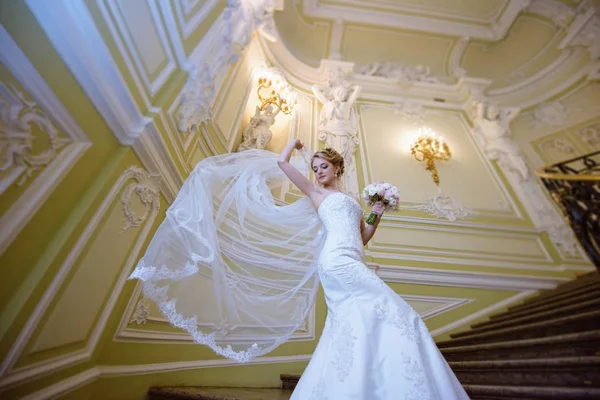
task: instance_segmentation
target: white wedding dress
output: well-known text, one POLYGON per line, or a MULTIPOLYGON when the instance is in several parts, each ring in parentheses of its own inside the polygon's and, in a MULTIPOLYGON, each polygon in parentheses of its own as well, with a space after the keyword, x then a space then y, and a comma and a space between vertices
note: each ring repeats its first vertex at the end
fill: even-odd
POLYGON ((291 400, 439 400, 468 399, 467 395, 435 344, 419 314, 391 289, 365 265, 360 226, 363 210, 357 202, 343 193, 335 193, 325 198, 318 209, 318 214, 326 229, 326 239, 318 260, 318 272, 324 290, 328 313, 323 333, 311 360, 292 395, 291 400))
MULTIPOLYGON (((220 355, 240 363, 247 363, 274 350, 305 328, 321 282, 324 289, 329 312, 323 334, 311 361, 292 396, 292 400, 442 400, 469 399, 437 348, 418 314, 365 266, 360 228, 363 210, 355 200, 342 193, 329 194, 316 212, 307 196, 289 204, 278 203, 272 194, 288 179, 277 164, 278 154, 262 150, 249 150, 241 152, 209 157, 199 162, 186 181, 129 278, 138 280, 145 297, 152 300, 172 325, 187 332, 195 343, 207 346, 220 355)), ((300 170, 306 167, 306 156, 291 161, 300 170)))

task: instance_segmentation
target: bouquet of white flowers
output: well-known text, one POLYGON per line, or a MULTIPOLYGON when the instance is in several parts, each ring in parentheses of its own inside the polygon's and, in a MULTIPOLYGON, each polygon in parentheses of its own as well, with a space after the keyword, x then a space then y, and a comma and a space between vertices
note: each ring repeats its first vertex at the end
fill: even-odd
MULTIPOLYGON (((386 206, 385 211, 392 212, 397 210, 399 203, 399 192, 396 187, 388 183, 382 181, 378 181, 365 187, 362 192, 362 196, 366 204, 370 206, 378 202, 382 202, 386 206)), ((366 224, 373 225, 375 222, 378 215, 372 212, 366 220, 366 224)))

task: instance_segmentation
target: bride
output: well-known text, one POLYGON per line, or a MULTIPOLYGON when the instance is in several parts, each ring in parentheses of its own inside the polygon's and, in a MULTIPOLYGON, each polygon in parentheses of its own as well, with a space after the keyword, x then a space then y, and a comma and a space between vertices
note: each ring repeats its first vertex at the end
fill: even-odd
POLYGON ((344 161, 340 154, 330 148, 314 153, 309 161, 318 183, 311 183, 300 170, 306 162, 300 158, 291 158, 294 149, 307 151, 297 138, 291 141, 279 156, 265 150, 252 150, 207 158, 198 164, 184 185, 130 278, 141 280, 144 296, 153 300, 171 324, 189 332, 195 342, 208 346, 218 354, 243 363, 270 352, 303 331, 310 317, 319 283, 323 286, 328 313, 321 339, 291 398, 295 400, 439 400, 469 399, 466 393, 438 349, 419 315, 365 265, 363 246, 373 237, 384 208, 379 202, 371 210, 379 215, 373 226, 364 223, 362 207, 355 200, 340 191, 338 181, 344 172, 344 161), (287 178, 306 196, 290 204, 279 205, 273 194, 281 190, 287 178))
POLYGON ((366 400, 433 399, 445 400, 469 398, 439 351, 418 313, 365 266, 363 248, 373 236, 384 208, 383 203, 376 203, 371 210, 378 215, 375 225, 365 225, 363 211, 358 202, 339 191, 338 182, 344 171, 344 160, 335 150, 325 149, 314 154, 311 163, 318 185, 311 182, 288 162, 294 148, 300 150, 303 146, 299 140, 293 140, 281 154, 277 163, 291 181, 310 199, 327 230, 327 236, 318 261, 318 271, 325 295, 328 313, 322 336, 313 355, 292 396, 291 400, 362 399, 366 400))

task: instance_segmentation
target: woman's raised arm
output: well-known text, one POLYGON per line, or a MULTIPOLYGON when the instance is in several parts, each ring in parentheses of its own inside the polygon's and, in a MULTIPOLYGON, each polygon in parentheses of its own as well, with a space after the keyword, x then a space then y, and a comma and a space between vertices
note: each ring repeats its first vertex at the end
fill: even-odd
POLYGON ((289 163, 292 153, 294 149, 301 150, 303 146, 302 142, 298 139, 294 139, 288 143, 288 144, 280 154, 278 161, 278 165, 286 175, 292 182, 295 185, 307 196, 313 200, 317 191, 317 186, 311 182, 299 171, 289 163))

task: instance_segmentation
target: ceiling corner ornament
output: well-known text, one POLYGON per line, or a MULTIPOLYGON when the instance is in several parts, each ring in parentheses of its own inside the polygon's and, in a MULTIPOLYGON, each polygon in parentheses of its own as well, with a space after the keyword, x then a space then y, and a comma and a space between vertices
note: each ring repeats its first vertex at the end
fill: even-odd
POLYGON ((439 79, 432 75, 430 67, 421 65, 412 66, 404 64, 388 62, 376 62, 365 65, 358 66, 358 73, 367 76, 380 77, 394 79, 406 84, 412 84, 417 82, 424 83, 439 83, 439 79))
POLYGON ((3 175, 0 181, 0 195, 14 183, 18 186, 21 186, 34 175, 33 174, 51 163, 61 149, 66 145, 73 142, 69 138, 61 137, 51 120, 37 105, 34 101, 28 101, 23 94, 12 85, 8 86, 0 81, 0 146, 1 156, 0 171, 3 175), (46 144, 40 146, 40 141, 36 140, 43 135, 46 144))
POLYGON ((553 127, 558 127, 562 126, 566 123, 568 115, 568 109, 559 101, 555 101, 551 102, 544 102, 537 106, 533 111, 533 116, 535 123, 535 129, 542 125, 545 125, 553 127))
POLYGON ((425 116, 427 113, 426 109, 419 103, 413 100, 407 99, 403 99, 393 104, 393 113, 400 116, 401 118, 410 122, 415 125, 423 125, 425 116))
POLYGON ((135 308, 135 310, 129 322, 130 323, 134 323, 139 326, 140 325, 144 325, 147 321, 149 316, 149 312, 150 306, 147 298, 143 296, 143 298, 139 300, 135 308))
POLYGON ((600 122, 595 124, 589 125, 585 127, 580 129, 578 133, 583 141, 587 143, 589 146, 594 147, 598 146, 600 143, 600 122))
POLYGON ((192 64, 188 67, 189 77, 182 91, 181 105, 178 114, 178 128, 180 132, 197 132, 201 124, 209 121, 212 117, 212 104, 216 95, 215 81, 228 70, 229 65, 234 64, 250 42, 253 33, 258 30, 268 40, 275 41, 277 32, 274 25, 272 16, 275 5, 274 0, 229 0, 228 6, 223 13, 220 23, 221 25, 216 37, 209 38, 212 46, 220 46, 212 50, 208 50, 202 60, 202 64, 197 66, 192 64))
POLYGON ((439 219, 444 218, 450 221, 454 221, 471 217, 477 215, 477 212, 462 206, 459 202, 443 192, 439 185, 437 188, 437 193, 428 203, 415 206, 401 207, 404 210, 413 210, 425 212, 439 219))
POLYGON ((542 149, 548 148, 552 148, 561 153, 574 155, 575 151, 575 148, 572 143, 561 138, 555 138, 553 139, 549 139, 545 141, 541 144, 542 149))
POLYGON ((121 203, 123 212, 125 216, 125 225, 120 232, 125 232, 128 228, 139 227, 145 221, 153 210, 156 211, 160 208, 160 176, 151 174, 145 170, 137 166, 130 166, 122 175, 136 181, 129 184, 123 191, 121 197, 121 203), (139 216, 131 209, 132 196, 135 193, 145 208, 143 215, 139 216))

